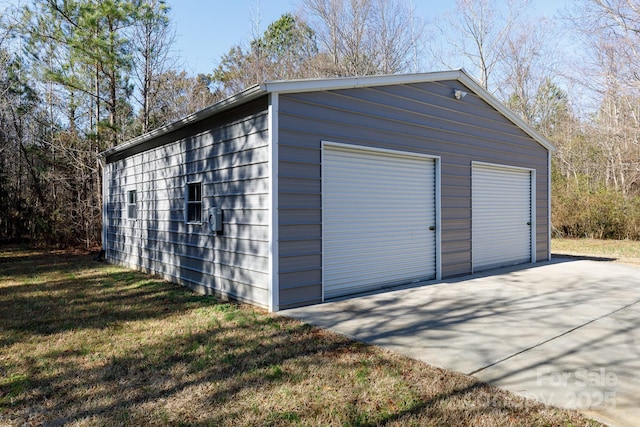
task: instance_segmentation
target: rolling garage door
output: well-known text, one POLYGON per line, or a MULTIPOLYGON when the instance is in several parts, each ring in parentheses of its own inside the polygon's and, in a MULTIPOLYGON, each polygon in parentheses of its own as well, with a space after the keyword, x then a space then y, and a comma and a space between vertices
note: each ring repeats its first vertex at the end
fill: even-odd
POLYGON ((370 290, 393 284, 409 283, 414 281, 434 279, 436 270, 436 202, 435 159, 389 152, 324 145, 322 166, 323 234, 323 272, 324 298, 330 298, 370 290))
POLYGON ((532 257, 532 231, 534 226, 532 220, 534 190, 533 186, 532 171, 526 169, 480 164, 473 164, 472 171, 472 263, 474 272, 502 266, 506 266, 535 261, 532 257))

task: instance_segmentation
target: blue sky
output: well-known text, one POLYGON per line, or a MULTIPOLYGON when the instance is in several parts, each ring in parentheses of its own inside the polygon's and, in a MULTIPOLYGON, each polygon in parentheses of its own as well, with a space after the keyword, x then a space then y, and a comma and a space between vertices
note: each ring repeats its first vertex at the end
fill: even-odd
POLYGON ((197 73, 205 73, 210 72, 217 66, 219 58, 229 50, 232 46, 252 39, 252 21, 256 20, 254 16, 259 17, 259 30, 264 31, 268 24, 278 19, 283 13, 293 12, 297 9, 290 0, 229 0, 225 1, 217 0, 167 0, 171 8, 171 14, 176 27, 176 43, 175 48, 185 62, 184 66, 188 72, 197 73))
MULTIPOLYGON (((209 73, 217 66, 220 58, 234 45, 247 42, 253 38, 254 23, 258 23, 258 34, 262 33, 270 23, 276 20, 285 12, 297 13, 303 0, 167 0, 167 4, 171 7, 171 17, 176 27, 176 42, 174 48, 181 58, 183 67, 190 73, 209 73)), ((419 17, 427 21, 455 8, 456 0, 406 0, 413 2, 419 17)), ((531 0, 531 6, 527 14, 529 19, 537 19, 541 16, 551 17, 575 0, 531 0)), ((0 12, 9 5, 28 4, 29 0, 0 0, 0 12)))
MULTIPOLYGON (((191 73, 209 73, 216 67, 221 56, 227 52, 231 46, 252 40, 252 23, 259 22, 259 34, 265 30, 268 24, 278 19, 284 13, 289 12, 296 13, 301 1, 288 0, 166 0, 172 10, 172 17, 176 27, 176 41, 175 50, 183 59, 185 69, 191 73)), ((414 4, 420 17, 426 20, 438 16, 455 7, 455 0, 414 0, 414 4)), ((571 0, 532 0, 530 19, 536 19, 541 15, 551 17, 571 0)))

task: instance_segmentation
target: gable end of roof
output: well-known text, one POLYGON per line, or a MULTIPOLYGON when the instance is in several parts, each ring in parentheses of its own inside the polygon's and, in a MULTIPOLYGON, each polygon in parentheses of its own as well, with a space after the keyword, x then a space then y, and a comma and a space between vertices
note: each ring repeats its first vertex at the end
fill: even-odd
POLYGON ((129 140, 117 146, 99 153, 98 156, 106 159, 116 155, 126 155, 126 151, 159 137, 253 100, 263 95, 311 92, 406 84, 436 82, 450 80, 456 80, 463 84, 546 149, 552 152, 556 150, 553 144, 536 131, 485 89, 465 71, 461 69, 456 70, 426 73, 352 77, 279 81, 270 81, 247 89, 195 113, 157 129, 129 140))

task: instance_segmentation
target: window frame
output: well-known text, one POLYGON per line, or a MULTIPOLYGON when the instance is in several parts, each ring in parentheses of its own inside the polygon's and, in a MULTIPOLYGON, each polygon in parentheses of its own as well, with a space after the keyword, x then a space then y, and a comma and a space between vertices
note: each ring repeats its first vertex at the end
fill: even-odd
POLYGON ((184 200, 185 208, 185 224, 196 224, 201 225, 203 222, 203 200, 202 187, 203 189, 202 181, 191 181, 186 183, 185 190, 185 196, 184 200), (191 200, 191 188, 197 188, 198 190, 196 195, 199 195, 199 200, 191 200), (197 217, 191 218, 191 212, 198 213, 197 217), (192 205, 196 207, 193 211, 191 209, 192 205))
POLYGON ((138 219, 138 200, 137 189, 128 189, 126 193, 126 215, 128 220, 134 220, 134 221, 138 219), (132 199, 132 195, 133 197, 133 202, 132 199))

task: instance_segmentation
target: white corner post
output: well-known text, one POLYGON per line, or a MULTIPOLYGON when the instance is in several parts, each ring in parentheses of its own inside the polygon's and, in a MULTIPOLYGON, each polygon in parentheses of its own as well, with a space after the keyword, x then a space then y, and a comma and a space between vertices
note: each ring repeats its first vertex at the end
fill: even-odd
POLYGON ((269 183, 269 311, 274 312, 279 311, 279 263, 278 200, 278 132, 279 96, 277 92, 271 92, 269 96, 268 119, 268 133, 269 183))
POLYGON ((551 200, 552 174, 552 167, 551 150, 548 150, 547 153, 548 160, 547 171, 547 195, 548 199, 547 202, 547 206, 548 224, 547 222, 548 239, 547 244, 548 256, 547 260, 550 261, 552 256, 551 255, 552 224, 551 208, 552 198, 551 200))
POLYGON ((106 240, 107 236, 107 175, 107 165, 105 157, 99 156, 98 161, 101 171, 101 178, 102 200, 101 207, 102 205, 101 214, 102 225, 101 230, 101 246, 105 253, 106 258, 106 248, 107 244, 106 240))

